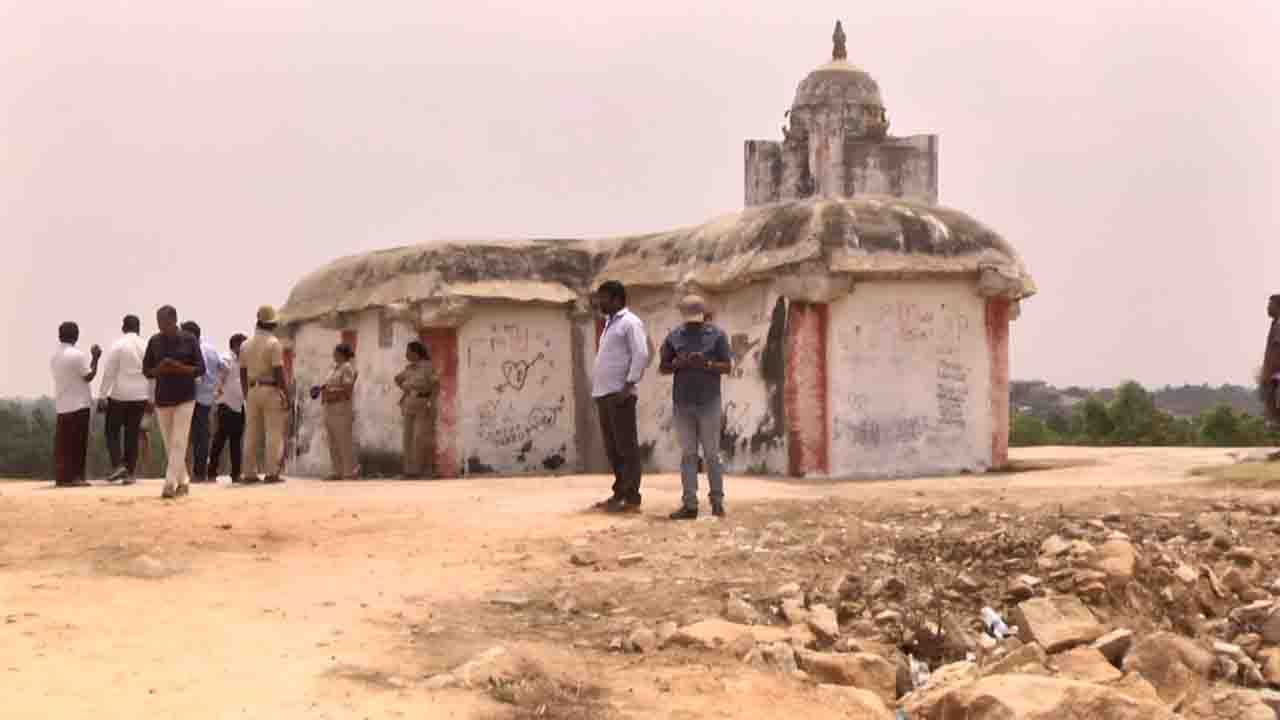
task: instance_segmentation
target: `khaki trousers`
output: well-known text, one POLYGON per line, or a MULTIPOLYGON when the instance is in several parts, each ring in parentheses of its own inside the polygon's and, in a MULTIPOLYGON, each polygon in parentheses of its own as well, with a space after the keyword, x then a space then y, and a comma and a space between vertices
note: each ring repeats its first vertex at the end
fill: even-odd
POLYGON ((325 425, 327 433, 331 462, 332 474, 337 477, 349 478, 354 476, 356 469, 353 432, 354 418, 353 402, 348 401, 324 404, 325 425))
POLYGON ((243 465, 245 478, 258 476, 258 457, 261 439, 265 434, 265 450, 262 470, 266 476, 279 476, 283 458, 285 434, 288 421, 288 407, 280 389, 273 386, 254 386, 248 393, 245 406, 246 422, 243 465))
POLYGON ((405 476, 419 476, 434 477, 435 418, 434 405, 423 408, 404 411, 403 443, 404 465, 405 476))

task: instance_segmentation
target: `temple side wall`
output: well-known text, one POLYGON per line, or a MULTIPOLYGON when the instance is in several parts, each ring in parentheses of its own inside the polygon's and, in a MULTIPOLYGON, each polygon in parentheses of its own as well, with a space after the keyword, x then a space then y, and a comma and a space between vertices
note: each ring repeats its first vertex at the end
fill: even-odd
POLYGON ((988 346, 986 302, 967 281, 919 282, 859 282, 852 293, 832 304, 828 353, 830 372, 831 475, 835 477, 889 477, 985 470, 992 466, 993 441, 991 350, 988 346))

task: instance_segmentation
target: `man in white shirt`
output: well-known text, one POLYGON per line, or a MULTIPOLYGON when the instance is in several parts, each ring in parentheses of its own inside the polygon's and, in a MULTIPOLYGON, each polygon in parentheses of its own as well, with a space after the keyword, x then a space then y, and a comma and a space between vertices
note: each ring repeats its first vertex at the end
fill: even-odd
POLYGON ((207 473, 211 437, 210 420, 223 361, 216 348, 201 340, 201 327, 194 321, 186 321, 181 324, 182 330, 191 334, 197 339, 204 362, 205 373, 197 379, 195 405, 193 412, 189 443, 191 449, 192 469, 191 482, 198 483, 214 481, 207 473))
POLYGON ((102 380, 99 391, 99 409, 105 409, 106 415, 105 433, 108 452, 113 470, 107 481, 122 481, 124 485, 135 483, 138 456, 140 425, 151 395, 151 384, 142 371, 146 342, 140 338, 140 319, 134 315, 125 315, 122 324, 122 336, 106 351, 102 380), (123 452, 120 441, 123 428, 123 452))
POLYGON ((99 346, 93 344, 89 356, 75 347, 79 337, 79 326, 73 322, 64 322, 59 327, 60 346, 51 359, 50 365, 55 387, 55 410, 57 414, 55 430, 55 485, 59 487, 76 487, 89 485, 85 475, 85 470, 92 400, 90 384, 96 376, 101 350, 99 346))
POLYGON ((608 319, 600 337, 593 375, 593 397, 596 401, 605 449, 615 476, 612 497, 595 505, 599 509, 609 512, 640 512, 641 461, 638 442, 636 385, 642 378, 652 353, 644 326, 639 318, 626 307, 626 288, 618 281, 605 281, 596 292, 596 302, 608 319))
POLYGON ((230 449, 231 480, 238 483, 241 478, 242 456, 242 444, 245 425, 244 403, 245 397, 240 382, 239 358, 241 347, 246 338, 244 334, 236 333, 230 339, 230 353, 223 356, 219 382, 216 392, 217 408, 217 426, 208 463, 208 477, 216 482, 220 459, 225 446, 229 443, 230 449))

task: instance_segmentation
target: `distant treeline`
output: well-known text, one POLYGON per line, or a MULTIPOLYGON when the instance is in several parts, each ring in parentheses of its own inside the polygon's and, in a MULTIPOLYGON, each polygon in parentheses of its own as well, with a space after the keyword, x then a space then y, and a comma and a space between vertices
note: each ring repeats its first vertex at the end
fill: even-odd
MULTIPOLYGON (((0 478, 53 478, 53 447, 56 416, 52 399, 45 397, 36 400, 0 399, 0 478)), ((90 478, 103 478, 110 472, 110 463, 104 440, 104 413, 94 413, 88 453, 88 470, 90 478)), ((140 474, 147 477, 158 477, 163 471, 163 445, 159 432, 152 429, 148 436, 151 449, 147 464, 140 474)))
POLYGON ((1011 382, 1011 421, 1010 444, 1014 446, 1057 445, 1177 446, 1204 446, 1225 447, 1270 446, 1280 444, 1280 435, 1269 431, 1262 416, 1263 408, 1256 389, 1236 385, 1167 387, 1152 393, 1136 382, 1128 382, 1114 389, 1091 390, 1075 387, 1059 390, 1042 382, 1011 382))

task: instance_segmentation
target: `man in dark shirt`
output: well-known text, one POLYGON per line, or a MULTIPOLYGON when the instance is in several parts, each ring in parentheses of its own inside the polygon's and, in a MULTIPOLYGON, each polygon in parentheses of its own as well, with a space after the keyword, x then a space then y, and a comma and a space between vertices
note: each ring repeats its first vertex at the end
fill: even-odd
POLYGON ((707 312, 703 298, 691 294, 680 302, 680 311, 685 323, 672 330, 661 347, 660 374, 674 375, 673 389, 674 425, 682 452, 682 507, 670 516, 672 520, 695 519, 698 514, 697 485, 699 446, 706 464, 713 516, 723 517, 725 513, 723 502, 723 473, 719 455, 721 432, 721 376, 732 370, 732 358, 728 338, 722 330, 705 321, 707 312))
POLYGON ((177 310, 167 305, 157 310, 157 324, 161 331, 150 338, 143 358, 143 372, 146 377, 155 380, 155 413, 167 453, 166 478, 162 498, 174 498, 188 494, 190 479, 188 475, 185 460, 196 394, 196 380, 206 373, 204 358, 198 340, 192 335, 179 328, 177 310))

